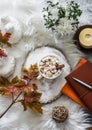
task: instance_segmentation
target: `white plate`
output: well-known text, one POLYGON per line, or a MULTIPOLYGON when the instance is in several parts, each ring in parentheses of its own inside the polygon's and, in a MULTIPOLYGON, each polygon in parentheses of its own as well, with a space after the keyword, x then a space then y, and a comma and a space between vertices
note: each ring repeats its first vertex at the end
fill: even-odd
POLYGON ((35 49, 35 51, 29 53, 29 54, 25 62, 24 67, 29 68, 31 64, 39 63, 42 58, 48 55, 53 55, 57 57, 59 60, 60 58, 61 63, 65 65, 65 66, 62 71, 63 71, 61 75, 57 78, 53 80, 49 80, 45 79, 37 81, 34 82, 38 85, 39 92, 40 91, 42 93, 41 102, 44 103, 48 103, 52 101, 57 98, 60 93, 60 91, 66 82, 65 78, 67 74, 68 75, 70 72, 70 66, 67 61, 67 60, 63 54, 58 50, 54 48, 48 47, 42 47, 40 48, 35 49))

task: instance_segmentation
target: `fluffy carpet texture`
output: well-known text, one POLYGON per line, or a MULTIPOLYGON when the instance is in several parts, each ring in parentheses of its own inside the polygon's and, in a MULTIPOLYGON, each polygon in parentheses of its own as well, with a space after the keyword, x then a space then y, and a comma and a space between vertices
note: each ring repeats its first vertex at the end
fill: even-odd
MULTIPOLYGON (((0 19, 5 16, 10 16, 16 19, 20 24, 21 25, 20 30, 22 30, 22 36, 21 40, 19 40, 17 44, 15 44, 10 48, 6 47, 7 51, 8 51, 8 55, 13 55, 16 60, 16 66, 14 74, 12 76, 18 75, 21 76, 21 68, 25 61, 30 51, 33 51, 35 48, 45 46, 50 46, 56 48, 62 52, 65 56, 71 67, 73 69, 78 62, 82 57, 85 57, 85 54, 81 53, 76 47, 73 43, 72 40, 73 34, 70 34, 70 36, 63 37, 57 39, 57 37, 53 36, 52 32, 48 31, 44 26, 44 22, 43 18, 42 9, 45 5, 45 0, 2 0, 4 1, 0 1, 0 19)), ((20 103, 15 104, 0 121, 0 130, 85 130, 92 125, 92 122, 90 125, 88 122, 88 114, 86 114, 80 106, 75 103, 70 99, 64 96, 61 96, 60 98, 50 104, 44 105, 43 108, 43 115, 40 115, 36 114, 29 110, 25 112, 24 112, 22 107, 20 103), (69 112, 69 115, 67 119, 64 123, 56 123, 52 118, 52 108, 58 105, 63 105, 67 107, 69 112)), ((79 20, 81 25, 86 24, 91 24, 92 22, 92 16, 91 18, 92 10, 92 1, 90 0, 75 0, 80 3, 81 9, 83 10, 83 14, 79 20)), ((9 105, 11 101, 9 98, 0 96, 0 113, 2 113, 7 107, 9 105)), ((92 60, 91 55, 88 59, 92 60)))

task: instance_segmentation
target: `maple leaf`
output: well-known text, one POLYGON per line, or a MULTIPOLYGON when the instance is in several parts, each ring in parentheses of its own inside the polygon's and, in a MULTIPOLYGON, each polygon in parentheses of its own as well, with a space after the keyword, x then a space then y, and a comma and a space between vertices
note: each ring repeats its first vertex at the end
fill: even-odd
POLYGON ((34 101, 39 102, 40 98, 42 94, 40 92, 36 91, 31 91, 27 93, 24 93, 24 98, 30 98, 30 96, 33 100, 34 101))
POLYGON ((22 106, 23 104, 24 110, 24 111, 28 110, 29 107, 32 111, 33 111, 37 113, 41 113, 42 115, 43 111, 42 108, 42 104, 39 102, 32 102, 30 103, 22 99, 22 100, 17 101, 20 102, 21 102, 22 106))
POLYGON ((2 118, 5 114, 12 106, 14 103, 19 102, 23 105, 24 109, 24 111, 28 109, 29 108, 35 112, 37 113, 41 113, 41 115, 43 111, 42 108, 42 104, 39 102, 42 94, 37 91, 37 87, 38 88, 36 84, 33 84, 29 82, 29 80, 26 81, 24 80, 19 79, 17 75, 16 77, 14 77, 11 81, 4 77, 0 77, 0 94, 5 95, 11 95, 12 99, 12 103, 9 106, 5 111, 5 112, 1 114, 0 118, 2 118), (18 100, 18 99, 21 94, 22 94, 22 98, 24 99, 18 100), (15 96, 14 98, 14 94, 18 94, 15 96))
POLYGON ((17 101, 18 102, 19 102, 23 105, 24 111, 26 111, 28 106, 27 105, 27 101, 26 103, 24 99, 22 99, 17 101))
POLYGON ((19 103, 20 101, 24 108, 24 112, 25 111, 29 108, 35 112, 37 113, 41 113, 42 115, 42 105, 39 101, 42 94, 37 91, 31 91, 27 93, 24 93, 24 99, 18 101, 19 103))
POLYGON ((32 65, 30 65, 29 69, 23 68, 22 72, 23 78, 27 80, 27 79, 30 80, 34 80, 38 77, 39 73, 38 65, 36 64, 32 65))
POLYGON ((11 81, 11 85, 15 87, 20 89, 27 84, 26 83, 25 81, 18 78, 18 76, 15 76, 11 81))
POLYGON ((0 77, 0 94, 5 95, 11 95, 11 93, 14 93, 15 94, 19 92, 20 90, 21 92, 21 87, 22 89, 23 85, 25 85, 25 83, 22 79, 21 81, 17 76, 15 77, 10 81, 6 78, 4 77, 0 77))
POLYGON ((0 48, 0 58, 5 57, 7 57, 7 55, 4 50, 0 48))
POLYGON ((11 45, 8 41, 11 35, 10 33, 5 33, 3 36, 0 30, 0 41, 2 44, 0 45, 4 44, 9 45, 7 46, 11 47, 11 45))
POLYGON ((33 103, 28 103, 28 107, 34 111, 34 112, 42 114, 43 112, 42 108, 42 104, 38 102, 31 102, 33 103))
POLYGON ((6 78, 1 76, 0 79, 0 86, 6 86, 7 84, 10 85, 10 81, 6 78))
POLYGON ((24 85, 21 89, 21 91, 27 93, 28 94, 33 91, 36 91, 38 87, 37 86, 36 84, 29 84, 31 83, 24 85))

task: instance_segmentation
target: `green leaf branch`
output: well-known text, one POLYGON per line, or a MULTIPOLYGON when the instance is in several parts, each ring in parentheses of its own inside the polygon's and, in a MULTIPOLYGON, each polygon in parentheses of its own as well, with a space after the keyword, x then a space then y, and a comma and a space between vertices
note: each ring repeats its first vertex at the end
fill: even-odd
POLYGON ((72 0, 69 2, 66 1, 64 4, 66 5, 63 5, 63 3, 58 3, 60 2, 54 3, 51 1, 47 1, 47 7, 43 8, 43 15, 45 23, 44 26, 45 24, 46 28, 51 29, 53 32, 53 30, 57 32, 62 31, 62 32, 66 31, 67 29, 70 30, 70 29, 73 30, 77 29, 79 24, 78 17, 80 17, 82 13, 82 10, 81 12, 79 4, 75 2, 72 0), (65 30, 64 29, 65 27, 65 30))

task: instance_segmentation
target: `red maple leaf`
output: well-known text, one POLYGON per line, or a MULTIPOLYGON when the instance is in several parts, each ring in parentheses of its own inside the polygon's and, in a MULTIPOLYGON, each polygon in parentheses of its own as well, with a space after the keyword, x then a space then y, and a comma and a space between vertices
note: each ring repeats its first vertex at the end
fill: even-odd
POLYGON ((5 57, 7 57, 7 55, 4 50, 0 48, 0 58, 5 57))

